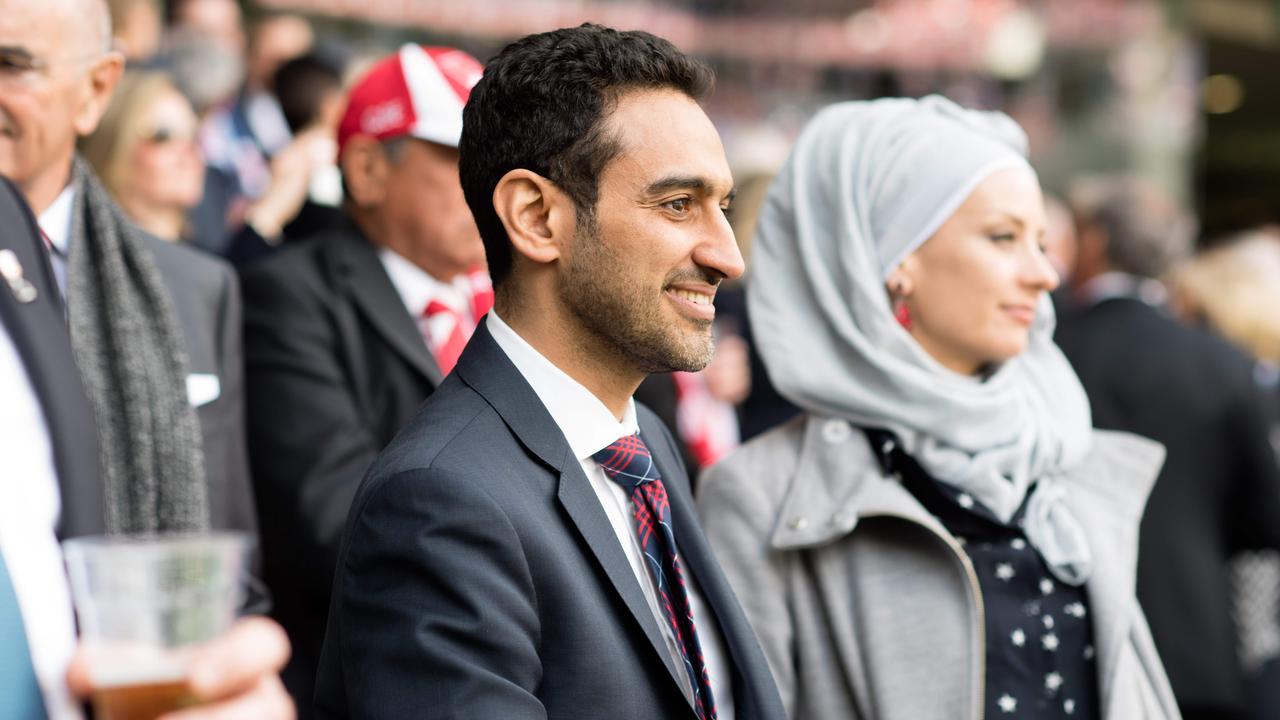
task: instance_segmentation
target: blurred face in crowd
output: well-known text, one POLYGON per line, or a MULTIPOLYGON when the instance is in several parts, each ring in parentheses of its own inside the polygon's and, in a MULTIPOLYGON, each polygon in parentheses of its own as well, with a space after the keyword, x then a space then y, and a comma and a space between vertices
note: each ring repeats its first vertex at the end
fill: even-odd
POLYGON ((733 181, 718 133, 697 102, 675 90, 645 90, 625 94, 605 119, 606 133, 620 142, 620 151, 600 175, 598 200, 592 217, 578 216, 576 235, 563 251, 558 291, 566 310, 592 335, 593 345, 609 348, 644 373, 674 370, 697 371, 709 362, 712 352, 713 299, 720 281, 741 276, 744 264, 725 213, 733 192, 733 181))
POLYGON ((459 182, 457 149, 409 137, 396 140, 386 147, 367 137, 352 138, 343 153, 342 167, 362 228, 374 243, 391 249, 417 265, 437 279, 446 282, 473 268, 485 264, 484 247, 459 182))
POLYGON ((67 184, 77 136, 91 133, 105 110, 124 63, 120 55, 106 51, 109 30, 105 4, 98 0, 4 0, 0 15, 0 173, 17 183, 37 213, 46 209, 67 184))
POLYGON ((254 30, 248 65, 248 80, 260 89, 265 89, 275 73, 284 62, 308 53, 313 43, 313 34, 310 24, 299 16, 285 15, 263 20, 254 30))
POLYGON ((132 215, 135 209, 156 210, 184 210, 195 206, 201 198, 204 178, 204 164, 196 142, 197 119, 186 98, 175 89, 169 88, 156 97, 140 116, 137 128, 126 128, 126 132, 135 131, 137 135, 127 157, 127 171, 121 179, 120 203, 132 215))
POLYGON ((159 3, 154 0, 123 0, 117 4, 118 8, 113 29, 116 42, 129 61, 144 61, 151 58, 159 51, 163 36, 163 20, 159 3))
POLYGON ((181 0, 174 6, 173 17, 175 25, 193 28, 238 53, 243 52, 246 44, 243 26, 243 17, 238 2, 234 0, 181 0))
POLYGON ((1040 188, 1034 174, 1022 168, 997 172, 982 182, 936 233, 902 263, 887 282, 891 294, 903 295, 912 320, 911 334, 928 353, 946 367, 964 374, 974 374, 990 364, 1006 361, 1024 351, 1040 296, 1056 287, 1059 279, 1042 249, 1046 221, 1040 188))

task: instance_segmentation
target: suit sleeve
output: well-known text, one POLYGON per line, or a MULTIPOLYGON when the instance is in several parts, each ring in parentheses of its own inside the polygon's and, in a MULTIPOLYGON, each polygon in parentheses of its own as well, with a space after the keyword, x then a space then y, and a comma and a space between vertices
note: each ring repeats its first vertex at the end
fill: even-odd
MULTIPOLYGON (((700 482, 697 507, 706 537, 756 633, 773 674, 787 717, 795 717, 797 698, 795 659, 793 653, 794 631, 787 591, 788 568, 794 554, 775 551, 769 544, 777 505, 760 479, 767 476, 763 473, 750 475, 742 471, 746 463, 730 461, 717 464, 704 473, 700 482)), ((788 473, 779 473, 776 477, 789 477, 788 473)))
POLYGON ((541 683, 540 632, 532 577, 514 527, 497 503, 472 481, 423 470, 371 481, 370 488, 352 518, 344 559, 335 588, 336 630, 340 656, 349 714, 355 720, 414 718, 421 720, 465 718, 501 718, 505 720, 544 720, 548 713, 533 693, 541 683))
POLYGON ((268 551, 300 567, 293 577, 307 586, 291 588, 291 592, 323 597, 329 593, 342 530, 360 480, 380 449, 362 416, 338 355, 337 332, 319 292, 300 277, 250 271, 242 277, 245 300, 244 329, 249 448, 268 551))

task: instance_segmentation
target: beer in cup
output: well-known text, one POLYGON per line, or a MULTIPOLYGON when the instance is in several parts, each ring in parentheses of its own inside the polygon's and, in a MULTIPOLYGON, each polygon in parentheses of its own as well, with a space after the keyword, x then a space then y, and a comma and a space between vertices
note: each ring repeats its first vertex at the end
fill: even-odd
POLYGON ((244 600, 249 544, 248 536, 235 533, 75 538, 62 544, 84 652, 94 689, 92 700, 96 720, 152 720, 167 712, 197 703, 187 686, 188 661, 196 647, 228 630, 244 600))

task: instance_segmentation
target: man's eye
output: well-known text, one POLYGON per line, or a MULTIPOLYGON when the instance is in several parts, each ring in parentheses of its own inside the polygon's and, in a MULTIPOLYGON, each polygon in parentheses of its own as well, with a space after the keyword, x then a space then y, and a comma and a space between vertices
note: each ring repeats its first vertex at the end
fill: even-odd
POLYGON ((664 206, 678 213, 682 214, 686 212, 690 209, 691 200, 688 198, 677 198, 663 203, 664 206))
POLYGON ((11 74, 17 74, 26 72, 32 70, 35 65, 34 61, 30 58, 14 55, 5 54, 0 56, 0 72, 11 74))

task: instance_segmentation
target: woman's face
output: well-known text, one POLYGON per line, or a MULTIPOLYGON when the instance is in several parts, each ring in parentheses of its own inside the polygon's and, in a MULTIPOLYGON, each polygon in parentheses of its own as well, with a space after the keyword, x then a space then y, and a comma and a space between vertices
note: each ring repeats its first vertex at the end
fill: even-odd
POLYGON ((205 166, 196 142, 197 119, 186 99, 177 90, 169 89, 158 95, 140 117, 136 130, 139 134, 129 155, 124 204, 131 206, 144 206, 154 208, 191 208, 199 202, 203 191, 205 166))
POLYGON ((911 318, 911 335, 934 358, 949 369, 965 374, 974 374, 988 364, 1006 361, 1025 350, 1040 295, 1055 288, 1059 280, 1041 246, 1046 224, 1043 201, 1038 182, 1030 170, 1015 168, 995 173, 983 181, 944 224, 891 275, 887 285, 892 292, 900 283, 911 318))

